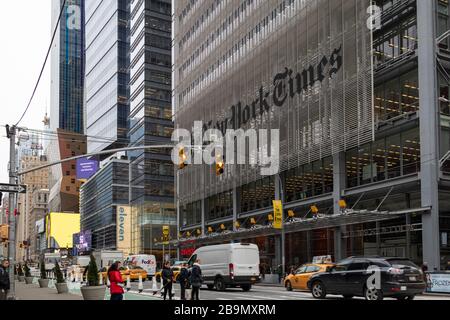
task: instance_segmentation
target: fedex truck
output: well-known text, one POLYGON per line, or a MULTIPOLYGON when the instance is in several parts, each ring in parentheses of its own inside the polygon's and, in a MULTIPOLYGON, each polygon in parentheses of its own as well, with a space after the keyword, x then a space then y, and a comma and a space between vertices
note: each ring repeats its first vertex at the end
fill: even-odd
POLYGON ((155 276, 156 270, 156 257, 153 255, 130 255, 125 262, 128 266, 129 265, 140 267, 146 271, 148 275, 148 279, 151 280, 155 276))

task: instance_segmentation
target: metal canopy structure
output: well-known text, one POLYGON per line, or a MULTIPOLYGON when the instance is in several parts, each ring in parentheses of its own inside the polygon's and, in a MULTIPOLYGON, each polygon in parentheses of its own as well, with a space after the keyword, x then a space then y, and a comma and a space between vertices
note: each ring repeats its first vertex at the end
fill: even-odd
MULTIPOLYGON (((291 233, 316 230, 334 228, 344 225, 353 225, 390 220, 395 219, 404 215, 414 213, 423 214, 430 213, 431 207, 420 208, 389 212, 385 211, 351 210, 344 211, 340 214, 330 215, 320 215, 316 218, 304 219, 292 219, 285 222, 285 231, 287 234, 291 233)), ((186 244, 192 245, 193 240, 198 245, 205 245, 219 242, 224 243, 262 236, 267 236, 278 235, 282 232, 274 229, 271 225, 263 226, 257 225, 249 229, 243 229, 234 232, 228 231, 202 236, 197 238, 181 239, 178 241, 172 241, 171 245, 183 247, 186 244)))

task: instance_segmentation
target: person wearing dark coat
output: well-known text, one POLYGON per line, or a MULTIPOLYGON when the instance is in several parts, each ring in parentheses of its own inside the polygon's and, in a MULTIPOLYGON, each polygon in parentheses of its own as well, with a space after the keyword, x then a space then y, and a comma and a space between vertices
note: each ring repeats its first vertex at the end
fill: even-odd
POLYGON ((8 293, 10 289, 10 281, 8 269, 9 269, 9 261, 7 260, 3 260, 0 266, 0 301, 3 300, 7 300, 8 293))
POLYGON ((195 264, 193 266, 191 272, 190 279, 190 283, 192 287, 191 300, 200 300, 199 297, 199 292, 201 287, 203 283, 202 273, 200 265, 200 260, 197 260, 195 264))
POLYGON ((181 289, 181 300, 186 300, 186 289, 188 285, 189 279, 189 272, 187 268, 187 264, 183 264, 180 271, 179 277, 178 277, 181 289))
POLYGON ((174 275, 172 270, 170 267, 170 262, 166 262, 162 271, 162 276, 164 292, 163 296, 165 301, 167 299, 167 295, 169 295, 169 300, 172 300, 173 296, 172 292, 174 275))

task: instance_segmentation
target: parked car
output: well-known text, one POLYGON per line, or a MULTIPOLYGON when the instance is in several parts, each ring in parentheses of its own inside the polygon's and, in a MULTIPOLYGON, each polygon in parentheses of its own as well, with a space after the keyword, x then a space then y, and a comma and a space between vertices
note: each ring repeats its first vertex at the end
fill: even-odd
POLYGON ((244 244, 237 243, 233 244, 226 244, 222 245, 208 246, 197 249, 191 257, 188 263, 191 267, 199 258, 204 282, 210 290, 214 288, 219 291, 224 291, 228 287, 239 287, 246 291, 250 291, 253 284, 258 283, 261 279, 259 268, 260 263, 260 259, 258 246, 251 244, 244 244))
MULTIPOLYGON (((127 281, 129 275, 131 281, 137 281, 139 280, 139 276, 141 276, 143 283, 147 280, 148 275, 146 271, 140 267, 135 266, 132 266, 128 267, 121 267, 120 270, 121 275, 124 282, 127 281)), ((107 281, 107 273, 108 269, 105 267, 103 268, 102 268, 100 272, 105 282, 107 281)))
POLYGON ((308 289, 307 283, 313 275, 319 273, 326 272, 327 268, 333 267, 335 264, 305 264, 296 270, 294 273, 287 276, 284 281, 284 285, 287 291, 300 290, 307 291, 308 289))
POLYGON ((426 284, 423 280, 423 274, 419 267, 408 259, 400 258, 364 257, 352 257, 340 262, 334 267, 328 268, 327 272, 314 275, 308 282, 308 287, 315 299, 324 299, 328 294, 337 295, 341 295, 348 299, 358 296, 364 297, 368 300, 382 300, 386 297, 396 298, 399 300, 413 300, 415 296, 424 292, 426 288, 426 284), (368 280, 376 282, 379 286, 373 285, 367 285, 368 280))

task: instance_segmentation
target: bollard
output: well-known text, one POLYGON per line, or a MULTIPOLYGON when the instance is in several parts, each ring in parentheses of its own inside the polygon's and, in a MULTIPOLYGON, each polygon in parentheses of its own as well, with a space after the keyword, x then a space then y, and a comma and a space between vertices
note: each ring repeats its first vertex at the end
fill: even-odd
POLYGON ((144 291, 143 282, 142 276, 140 273, 139 278, 139 283, 138 290, 139 288, 139 293, 142 293, 144 291))
POLYGON ((130 275, 127 276, 127 280, 126 289, 128 293, 131 289, 131 282, 130 275))
POLYGON ((152 282, 152 287, 153 295, 156 295, 159 290, 157 284, 156 277, 153 277, 152 282))

